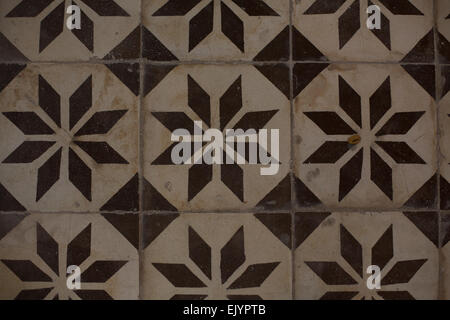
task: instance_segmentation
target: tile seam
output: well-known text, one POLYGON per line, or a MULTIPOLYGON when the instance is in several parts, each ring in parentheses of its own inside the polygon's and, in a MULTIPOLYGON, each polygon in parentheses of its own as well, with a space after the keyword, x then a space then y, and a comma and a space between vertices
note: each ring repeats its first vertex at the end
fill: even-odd
POLYGON ((441 299, 442 282, 441 271, 441 224, 440 189, 440 180, 441 174, 440 161, 441 163, 440 138, 441 133, 440 124, 440 119, 439 115, 440 111, 441 85, 441 71, 439 57, 439 44, 438 37, 439 39, 438 18, 438 0, 433 0, 433 17, 434 51, 435 77, 435 81, 436 111, 435 115, 436 125, 436 147, 437 183, 436 190, 437 194, 438 222, 438 270, 437 269, 438 275, 437 300, 441 299))

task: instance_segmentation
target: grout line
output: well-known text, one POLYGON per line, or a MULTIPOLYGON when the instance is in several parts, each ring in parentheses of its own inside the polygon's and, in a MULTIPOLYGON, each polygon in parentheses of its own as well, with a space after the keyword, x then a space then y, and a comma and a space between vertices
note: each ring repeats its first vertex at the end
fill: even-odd
POLYGON ((95 215, 100 215, 105 213, 122 214, 137 214, 152 215, 175 214, 246 214, 265 213, 269 214, 290 213, 292 212, 297 213, 312 213, 316 212, 318 213, 327 212, 365 214, 379 213, 396 212, 418 212, 428 213, 431 211, 438 212, 438 211, 450 213, 450 210, 444 211, 437 208, 423 208, 417 209, 404 207, 382 208, 342 208, 322 206, 315 207, 307 207, 299 208, 293 207, 289 210, 259 210, 255 207, 240 209, 224 209, 198 210, 194 211, 190 210, 180 211, 166 211, 150 210, 128 211, 39 211, 35 210, 19 211, 0 211, 0 215, 7 214, 62 214, 95 215))
POLYGON ((439 62, 439 51, 438 28, 438 15, 437 0, 433 0, 433 14, 434 46, 434 50, 435 78, 436 112, 435 116, 436 126, 436 159, 437 171, 436 169, 437 177, 437 191, 438 225, 438 278, 437 299, 441 299, 442 282, 441 271, 441 259, 440 255, 441 241, 441 221, 440 198, 440 181, 441 171, 440 164, 441 160, 440 158, 441 154, 440 147, 440 137, 441 133, 440 126, 440 118, 439 114, 440 110, 441 86, 441 70, 439 62))
POLYGON ((289 0, 289 68, 290 100, 290 159, 290 168, 291 202, 291 208, 290 212, 291 216, 291 299, 295 300, 296 293, 295 286, 296 279, 295 272, 296 269, 295 264, 295 206, 296 205, 294 173, 295 167, 294 130, 295 123, 294 112, 294 96, 293 73, 294 62, 293 57, 293 30, 292 32, 293 25, 294 5, 293 0, 289 0))
POLYGON ((262 61, 228 60, 200 60, 178 61, 154 61, 143 58, 141 59, 119 60, 92 60, 94 59, 83 61, 41 61, 37 60, 31 61, 4 61, 0 60, 0 64, 20 64, 24 65, 39 64, 50 64, 87 65, 92 64, 96 65, 115 64, 133 64, 140 63, 154 65, 176 65, 174 66, 183 65, 253 65, 257 66, 264 65, 282 64, 288 66, 292 63, 299 64, 347 64, 356 65, 360 64, 379 65, 435 65, 435 62, 408 62, 390 61, 386 62, 378 61, 352 61, 330 60, 325 61, 303 60, 296 60, 262 61))
POLYGON ((33 211, 4 211, 0 212, 0 215, 61 215, 66 214, 83 216, 84 215, 93 215, 114 214, 118 215, 135 214, 139 214, 143 216, 158 215, 192 215, 196 214, 201 215, 215 215, 238 214, 257 214, 261 213, 274 215, 278 214, 303 213, 321 213, 325 212, 357 214, 365 214, 369 215, 374 214, 380 214, 394 212, 421 212, 425 214, 430 214, 430 212, 439 212, 450 215, 450 210, 423 209, 421 210, 395 209, 377 210, 348 210, 323 208, 321 209, 309 210, 305 209, 301 210, 297 209, 287 210, 265 211, 256 211, 251 209, 243 211, 229 211, 221 212, 210 210, 212 211, 171 211, 116 211, 94 212, 70 212, 66 211, 57 212, 43 211, 39 212, 33 211))
POLYGON ((144 157, 143 151, 144 141, 144 133, 143 135, 145 120, 143 107, 144 97, 144 78, 145 64, 143 58, 143 20, 144 4, 141 0, 140 17, 140 21, 139 25, 140 29, 140 50, 139 57, 140 71, 139 75, 140 79, 139 97, 138 126, 138 184, 139 188, 138 192, 139 206, 139 222, 138 226, 139 238, 138 251, 139 267, 138 300, 142 300, 143 277, 145 264, 143 250, 144 252, 144 225, 143 221, 144 201, 143 195, 144 195, 143 173, 144 157))

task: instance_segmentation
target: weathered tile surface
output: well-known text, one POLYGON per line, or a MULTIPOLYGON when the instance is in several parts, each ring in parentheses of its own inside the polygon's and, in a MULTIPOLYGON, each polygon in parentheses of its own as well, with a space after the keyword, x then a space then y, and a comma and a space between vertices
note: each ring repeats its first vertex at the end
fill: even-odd
POLYGON ((1 123, 1 133, 4 138, 1 142, 0 160, 1 183, 26 209, 37 211, 99 211, 100 207, 137 171, 138 143, 138 128, 134 125, 137 121, 138 98, 113 72, 130 80, 139 77, 134 65, 112 65, 112 70, 104 65, 69 65, 53 64, 47 65, 31 64, 26 67, 7 64, 0 67, 5 72, 19 73, 0 93, 1 123))
POLYGON ((338 61, 365 61, 418 62, 433 62, 434 46, 433 29, 433 2, 426 0, 406 0, 402 1, 382 0, 340 0, 336 1, 316 0, 307 0, 303 1, 294 1, 295 7, 293 22, 300 32, 331 60, 338 61), (366 12, 371 5, 376 5, 380 8, 381 20, 380 29, 368 29, 367 24, 370 15, 366 12))
MULTIPOLYGON (((297 299, 321 299, 330 300, 365 299, 385 300, 436 299, 438 294, 438 214, 434 212, 399 212, 365 213, 349 212, 330 214, 306 239, 296 251, 295 258, 296 285, 295 290, 297 299), (368 271, 369 266, 378 266, 380 271, 380 287, 371 289, 366 283, 375 284, 375 280, 369 279, 373 271, 368 271)), ((316 213, 298 213, 296 218, 305 221, 304 215, 309 215, 310 220, 316 213)))
MULTIPOLYGON (((144 113, 145 119, 144 134, 146 138, 144 142, 144 176, 167 200, 180 210, 198 211, 239 209, 255 207, 274 188, 287 176, 289 171, 290 149, 289 141, 290 113, 289 102, 282 92, 277 88, 253 66, 215 66, 185 65, 178 66, 169 71, 166 67, 148 65, 144 86, 150 89, 144 100, 144 113), (172 150, 177 143, 171 141, 171 135, 176 128, 186 129, 192 134, 194 130, 194 121, 202 121, 203 130, 210 128, 218 129, 224 133, 229 129, 269 129, 268 136, 272 135, 270 129, 278 129, 280 142, 279 155, 280 167, 274 175, 261 175, 261 169, 268 166, 260 164, 227 164, 224 158, 221 164, 208 165, 203 157, 201 163, 176 165, 171 157, 172 150), (161 81, 162 75, 169 72, 161 81)), ((194 150, 191 150, 192 159, 191 163, 194 163, 194 150)))
MULTIPOLYGON (((100 215, 47 214, 29 215, 0 240, 0 277, 2 285, 0 289, 0 298, 5 299, 30 300, 43 299, 49 300, 68 299, 74 300, 85 299, 136 299, 138 295, 139 274, 138 257, 136 248, 100 215), (69 266, 79 266, 81 277, 81 289, 69 290, 66 284, 71 273, 69 266)), ((115 218, 123 224, 128 220, 126 214, 115 218)), ((10 215, 0 216, 3 223, 10 215)), ((128 232, 138 232, 138 224, 135 229, 128 232)))
MULTIPOLYGON (((70 29, 66 27, 67 21, 72 21, 68 13, 71 2, 63 0, 39 0, 35 1, 23 0, 3 0, 0 6, 0 46, 7 42, 11 52, 17 50, 28 59, 36 61, 58 61, 100 59, 104 58, 111 59, 107 55, 127 38, 139 24, 141 0, 108 0, 104 1, 90 0, 80 0, 72 2, 81 9, 81 29, 70 29)), ((139 58, 140 51, 139 38, 137 38, 137 46, 133 48, 135 58, 139 58)), ((13 61, 22 55, 15 54, 10 56, 13 61)))
MULTIPOLYGON (((332 64, 316 78, 309 85, 295 100, 296 139, 295 158, 296 174, 321 201, 330 206, 379 208, 400 207, 406 202, 434 175, 436 168, 435 152, 436 148, 436 110, 434 99, 399 65, 378 65, 332 64)), ((432 205, 436 189, 428 196, 432 205)))
MULTIPOLYGON (((165 230, 155 237, 147 236, 163 218, 157 217, 148 217, 149 221, 144 226, 144 236, 146 248, 144 252, 143 299, 191 299, 195 300, 212 299, 251 300, 258 299, 291 299, 291 253, 288 247, 282 242, 251 214, 202 214, 184 214, 170 223, 165 230)), ((285 232, 279 234, 284 241, 290 238, 290 229, 286 227, 284 217, 276 217, 270 223, 266 221, 269 228, 279 228, 285 232)))
MULTIPOLYGON (((171 52, 172 56, 150 55, 144 57, 153 60, 225 60, 229 61, 238 60, 250 60, 289 24, 289 0, 256 0, 252 1, 232 0, 228 1, 198 0, 181 1, 175 0, 168 1, 162 0, 143 0, 143 23, 146 28, 144 40, 144 46, 151 50, 151 46, 157 44, 171 52)), ((289 39, 280 44, 279 50, 289 47, 289 39)))
POLYGON ((449 299, 450 134, 450 1, 444 0, 0 0, 0 299, 423 299, 449 299), (231 154, 243 156, 244 163, 207 163, 202 155, 220 156, 224 152, 210 149, 230 129, 268 131, 268 146, 251 142, 257 135, 246 136, 245 154, 234 145, 231 154), (203 131, 217 129, 212 140, 191 145, 190 163, 180 163, 171 155, 179 146, 171 137, 176 129, 185 129, 186 139, 194 139, 194 121, 201 121, 203 131), (66 281, 70 264, 81 266, 81 290, 68 289, 66 281), (71 18, 70 4, 80 7, 81 29, 70 30, 66 25, 71 18), (381 289, 372 288, 367 268, 373 264, 381 268, 381 289), (369 9, 380 8, 380 29, 368 29, 369 9), (268 176, 266 159, 280 162, 268 176), (254 160, 248 153, 255 145, 258 155, 254 160), (279 139, 279 153, 270 145, 279 139))

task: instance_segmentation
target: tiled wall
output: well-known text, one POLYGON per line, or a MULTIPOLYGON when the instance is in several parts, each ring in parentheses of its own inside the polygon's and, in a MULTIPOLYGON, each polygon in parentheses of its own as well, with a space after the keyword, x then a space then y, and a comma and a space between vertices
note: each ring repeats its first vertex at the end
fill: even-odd
POLYGON ((81 10, 81 29, 67 29, 67 7, 73 2, 63 0, 0 0, 0 299, 450 299, 450 33, 450 0, 74 0, 81 10), (279 129, 279 171, 273 175, 261 175, 262 164, 173 164, 171 134, 178 127, 193 131, 195 121, 202 121, 204 129, 279 129), (381 10, 381 29, 370 30, 366 25, 369 5, 378 5, 381 10), (67 287, 68 266, 80 267, 81 289, 67 287), (380 267, 381 288, 371 287, 369 267, 380 267))

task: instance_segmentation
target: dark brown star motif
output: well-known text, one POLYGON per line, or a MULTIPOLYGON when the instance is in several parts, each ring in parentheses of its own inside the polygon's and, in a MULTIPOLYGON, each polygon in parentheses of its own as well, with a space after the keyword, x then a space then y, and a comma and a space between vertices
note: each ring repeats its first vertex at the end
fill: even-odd
MULTIPOLYGON (((191 51, 209 35, 213 32, 214 14, 214 0, 212 0, 189 21, 189 51, 191 51)), ((221 24, 222 33, 243 52, 245 51, 244 38, 244 24, 240 18, 236 15, 230 7, 220 0, 221 24)), ((187 14, 202 1, 200 0, 170 0, 152 15, 154 16, 183 16, 187 14)), ((250 16, 277 16, 279 15, 262 0, 231 0, 246 13, 250 16)))
MULTIPOLYGON (((41 22, 40 27, 40 39, 39 52, 41 52, 51 44, 63 31, 65 23, 65 1, 60 1, 60 4, 53 9, 41 22)), ((6 18, 22 18, 37 17, 43 10, 59 1, 57 0, 22 0, 14 9, 7 14, 6 18)), ((129 16, 127 12, 123 10, 120 6, 116 4, 114 0, 76 0, 84 3, 86 5, 100 16, 129 16)), ((81 10, 81 23, 83 27, 80 29, 73 29, 72 33, 92 52, 94 48, 94 22, 81 10)), ((77 5, 76 1, 72 1, 72 4, 77 5)))
MULTIPOLYGON (((317 0, 306 10, 305 14, 309 15, 316 14, 334 14, 345 4, 350 2, 351 4, 339 18, 339 37, 340 49, 342 49, 349 41, 361 28, 360 8, 365 1, 361 0, 337 0, 333 1, 325 0, 317 0)), ((393 14, 398 15, 424 15, 408 0, 377 0, 393 14)), ((381 13, 381 30, 375 29, 371 30, 374 35, 391 51, 390 23, 387 17, 381 13)), ((373 5, 373 1, 367 0, 367 7, 373 5)), ((365 26, 365 21, 362 22, 365 26)))
POLYGON ((24 142, 5 159, 3 163, 13 164, 20 163, 32 163, 51 149, 52 155, 38 170, 36 201, 40 200, 54 185, 60 178, 61 161, 63 152, 68 152, 68 162, 69 180, 83 195, 87 200, 92 201, 91 190, 92 181, 91 170, 78 155, 80 151, 84 152, 99 164, 125 164, 129 163, 105 141, 92 141, 93 137, 104 135, 123 117, 127 110, 100 111, 95 113, 79 130, 74 131, 76 126, 92 106, 92 75, 83 83, 69 99, 69 127, 65 128, 61 122, 61 97, 43 77, 39 75, 39 106, 49 117, 54 122, 49 125, 34 112, 3 112, 4 116, 8 118, 28 139, 24 142))
POLYGON ((414 298, 407 290, 390 290, 384 286, 407 284, 427 261, 427 259, 397 261, 390 270, 385 270, 386 265, 394 258, 393 232, 393 226, 388 227, 387 229, 371 249, 371 261, 365 265, 363 257, 363 247, 353 235, 341 223, 340 228, 340 249, 342 257, 348 264, 360 277, 355 280, 338 262, 330 261, 306 261, 306 265, 328 285, 333 286, 345 286, 345 291, 332 290, 325 293, 321 298, 325 300, 334 299, 351 299, 360 293, 359 289, 366 292, 363 298, 371 298, 375 300, 381 299, 390 299, 409 300, 414 298), (364 272, 369 265, 375 265, 379 267, 381 271, 381 289, 376 289, 368 293, 366 289, 366 282, 364 279, 364 272))
POLYGON ((52 271, 49 275, 35 265, 32 260, 15 260, 1 259, 2 263, 6 265, 20 280, 28 284, 34 284, 34 289, 25 289, 21 291, 15 299, 20 300, 55 299, 89 299, 112 300, 112 298, 107 292, 103 290, 106 282, 120 270, 128 261, 100 260, 96 260, 81 272, 81 289, 72 291, 66 287, 66 274, 68 266, 79 266, 89 258, 91 254, 91 234, 92 224, 87 225, 77 236, 76 235, 66 247, 67 257, 66 264, 62 266, 59 262, 59 256, 64 252, 56 240, 38 223, 36 225, 36 250, 37 254, 42 260, 52 271), (96 289, 83 289, 83 283, 95 284, 96 289))
MULTIPOLYGON (((261 297, 257 295, 243 295, 232 291, 245 288, 259 288, 281 262, 261 263, 249 265, 234 281, 229 280, 246 261, 244 237, 244 227, 240 227, 239 229, 224 246, 220 252, 220 279, 214 279, 212 269, 212 261, 211 248, 192 227, 189 227, 189 256, 191 260, 210 281, 205 284, 189 267, 184 264, 160 263, 153 263, 154 267, 170 281, 180 293, 173 296, 172 300, 182 299, 197 300, 201 300, 206 299, 209 295, 207 291, 217 289, 214 285, 218 281, 220 284, 218 289, 225 296, 220 298, 234 299, 261 300, 261 297), (197 288, 200 294, 183 294, 183 288, 197 288)), ((214 291, 213 295, 218 293, 214 291)), ((210 298, 219 298, 215 296, 210 298)))
MULTIPOLYGON (((242 95, 242 80, 240 76, 228 89, 220 99, 220 117, 218 126, 223 133, 226 130, 237 114, 243 108, 242 95)), ((208 127, 212 127, 210 96, 206 93, 192 77, 188 75, 188 94, 189 106, 201 119, 208 127)), ((208 185, 213 180, 213 165, 202 163, 192 165, 189 170, 188 193, 188 201, 190 201, 208 185)), ((244 201, 244 193, 243 170, 237 163, 228 163, 224 160, 224 164, 220 165, 221 175, 221 181, 242 201, 244 201)), ((170 131, 173 132, 178 129, 186 129, 193 137, 194 133, 194 121, 187 115, 183 112, 152 112, 153 116, 170 131)), ((239 119, 232 129, 241 129, 245 131, 250 129, 261 130, 279 110, 269 110, 265 111, 248 112, 239 119)), ((173 143, 156 159, 152 163, 152 165, 174 165, 171 158, 172 149, 178 144, 173 143)), ((249 158, 249 142, 247 142, 245 155, 247 162, 249 158)), ((192 155, 199 150, 194 150, 194 145, 192 142, 192 155)), ((226 160, 226 155, 222 158, 226 160)))
POLYGON ((349 125, 334 111, 319 112, 303 112, 310 119, 325 133, 331 138, 321 145, 304 163, 311 164, 334 164, 349 151, 353 154, 350 160, 340 168, 339 187, 339 201, 343 200, 358 183, 362 177, 363 162, 369 160, 371 171, 370 178, 389 199, 393 200, 392 168, 383 159, 384 155, 374 150, 374 144, 383 150, 398 164, 425 164, 424 160, 405 142, 400 140, 401 136, 406 135, 409 131, 426 112, 397 112, 376 132, 374 128, 391 107, 391 91, 390 78, 388 77, 370 98, 370 126, 364 126, 362 121, 361 104, 361 97, 343 78, 339 76, 339 91, 340 101, 339 106, 354 122, 349 125), (354 135, 360 138, 362 142, 354 144, 348 143, 354 135), (385 139, 385 135, 389 137, 389 140, 385 139))

